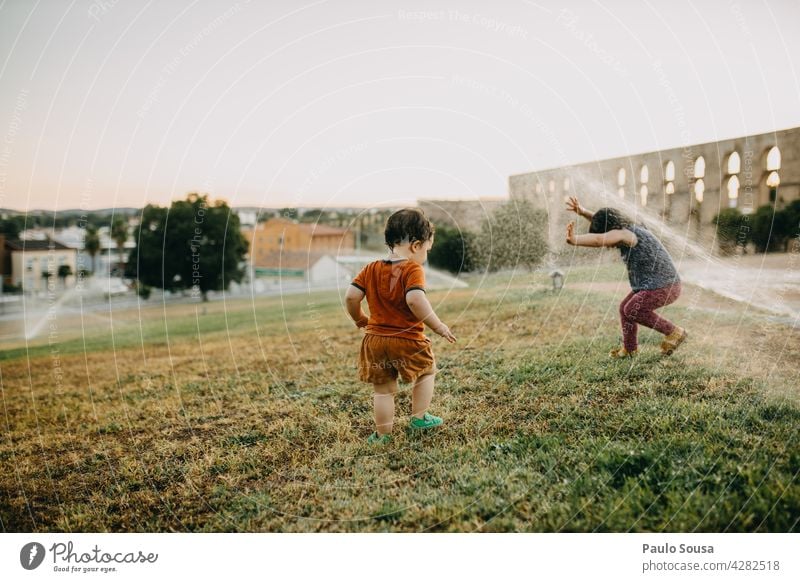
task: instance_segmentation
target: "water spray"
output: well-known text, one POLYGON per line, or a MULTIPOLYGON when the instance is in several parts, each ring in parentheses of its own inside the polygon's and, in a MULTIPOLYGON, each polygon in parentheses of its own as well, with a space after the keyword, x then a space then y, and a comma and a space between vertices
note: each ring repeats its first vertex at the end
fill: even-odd
MULTIPOLYGON (((784 302, 780 290, 791 284, 795 287, 800 281, 800 273, 783 273, 777 278, 762 269, 743 266, 735 259, 723 261, 711 251, 716 243, 716 234, 709 240, 692 240, 689 232, 693 223, 690 214, 680 231, 634 201, 610 192, 606 184, 577 170, 570 176, 573 187, 569 195, 578 197, 584 205, 594 211, 601 207, 617 207, 637 223, 644 225, 660 239, 672 254, 681 277, 684 281, 732 300, 780 315, 797 319, 798 311, 784 302)), ((568 212, 560 199, 551 196, 546 202, 546 209, 549 216, 549 242, 554 250, 563 246, 563 234, 568 212)), ((555 256, 552 252, 548 267, 555 268, 555 256)))

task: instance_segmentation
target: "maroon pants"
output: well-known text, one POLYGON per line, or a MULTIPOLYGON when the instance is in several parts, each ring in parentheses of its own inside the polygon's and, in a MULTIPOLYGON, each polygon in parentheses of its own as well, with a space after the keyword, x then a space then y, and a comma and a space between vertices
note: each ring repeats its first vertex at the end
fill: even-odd
POLYGON ((631 352, 637 348, 638 342, 638 323, 666 335, 672 333, 675 328, 674 324, 655 313, 655 309, 671 304, 680 296, 682 285, 678 282, 670 286, 652 290, 631 291, 621 303, 619 308, 623 337, 623 341, 626 351, 631 352))

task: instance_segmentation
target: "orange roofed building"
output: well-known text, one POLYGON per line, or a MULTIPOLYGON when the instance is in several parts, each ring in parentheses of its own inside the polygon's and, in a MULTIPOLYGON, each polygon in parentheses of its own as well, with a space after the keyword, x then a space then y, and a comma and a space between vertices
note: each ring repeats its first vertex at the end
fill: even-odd
POLYGON ((318 224, 299 223, 281 218, 273 218, 265 222, 258 224, 252 229, 244 230, 243 234, 249 243, 250 260, 253 267, 265 269, 287 268, 300 268, 293 263, 313 264, 316 258, 327 254, 335 256, 352 253, 355 247, 354 233, 347 229, 318 224))

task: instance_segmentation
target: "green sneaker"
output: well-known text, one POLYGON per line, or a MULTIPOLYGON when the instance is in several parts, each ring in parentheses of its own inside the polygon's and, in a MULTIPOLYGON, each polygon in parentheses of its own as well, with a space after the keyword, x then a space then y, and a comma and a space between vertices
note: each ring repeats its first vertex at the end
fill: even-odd
POLYGON ((391 435, 389 434, 380 435, 376 432, 374 432, 368 437, 367 442, 370 444, 385 444, 391 441, 391 435))
POLYGON ((412 416, 409 426, 412 430, 424 430, 436 427, 443 423, 443 419, 440 417, 434 416, 426 412, 422 419, 412 416))

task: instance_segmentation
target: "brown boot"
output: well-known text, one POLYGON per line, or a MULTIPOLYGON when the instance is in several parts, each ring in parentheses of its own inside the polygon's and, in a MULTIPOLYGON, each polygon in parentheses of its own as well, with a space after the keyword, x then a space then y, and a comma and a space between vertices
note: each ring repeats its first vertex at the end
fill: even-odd
POLYGON ((683 343, 688 336, 688 334, 684 328, 676 327, 673 332, 665 337, 661 344, 661 353, 664 355, 671 355, 681 343, 683 343))
POLYGON ((634 357, 638 355, 638 349, 633 350, 632 352, 628 352, 624 347, 619 347, 610 351, 610 357, 616 359, 628 357, 634 357))

